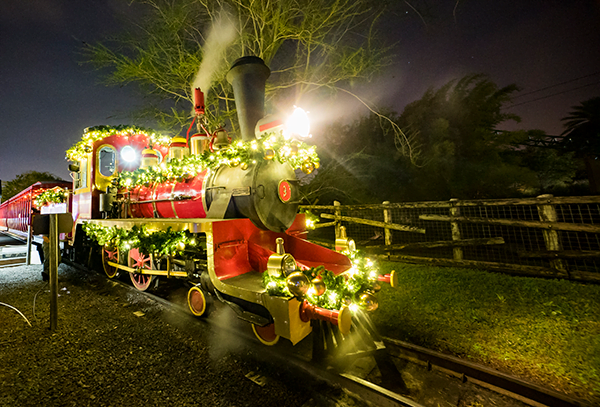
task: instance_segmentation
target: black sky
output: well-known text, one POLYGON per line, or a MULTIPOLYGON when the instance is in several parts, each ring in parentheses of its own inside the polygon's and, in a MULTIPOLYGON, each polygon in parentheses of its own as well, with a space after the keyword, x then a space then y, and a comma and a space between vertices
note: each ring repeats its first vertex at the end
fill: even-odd
MULTIPOLYGON (((391 39, 397 41, 395 63, 382 77, 364 90, 367 98, 381 105, 391 106, 400 113, 406 104, 421 97, 426 89, 472 73, 485 73, 501 87, 516 82, 522 89, 509 111, 523 117, 522 124, 503 124, 505 129, 541 129, 553 135, 562 132, 561 118, 567 115, 571 107, 591 97, 600 96, 600 0, 459 0, 430 1, 431 10, 418 16, 409 5, 428 5, 424 0, 396 1, 395 14, 388 15, 387 30, 391 39)), ((9 180, 26 170, 48 171, 68 179, 64 157, 66 149, 79 140, 84 127, 101 124, 128 124, 125 112, 141 103, 138 94, 131 88, 108 88, 99 83, 99 74, 88 66, 79 66, 81 41, 95 42, 121 30, 115 14, 126 12, 128 1, 110 0, 1 0, 0 5, 0 179, 9 180)))

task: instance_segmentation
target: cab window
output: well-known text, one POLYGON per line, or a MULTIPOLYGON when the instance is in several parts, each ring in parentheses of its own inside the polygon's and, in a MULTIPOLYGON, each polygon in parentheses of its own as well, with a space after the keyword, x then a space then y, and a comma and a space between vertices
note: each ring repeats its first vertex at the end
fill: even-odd
POLYGON ((116 169, 116 150, 111 146, 104 146, 99 150, 98 155, 98 171, 102 176, 109 177, 113 175, 116 169))

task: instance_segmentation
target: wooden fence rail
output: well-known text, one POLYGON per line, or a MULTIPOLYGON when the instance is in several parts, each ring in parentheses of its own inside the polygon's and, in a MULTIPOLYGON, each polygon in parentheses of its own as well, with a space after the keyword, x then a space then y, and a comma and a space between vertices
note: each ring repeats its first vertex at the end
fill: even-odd
POLYGON ((341 225, 345 226, 349 237, 353 237, 359 248, 379 257, 398 261, 483 268, 490 270, 526 275, 561 278, 600 283, 600 196, 578 197, 554 197, 550 195, 543 195, 536 198, 462 201, 454 199, 444 202, 383 203, 379 205, 341 205, 338 201, 331 205, 307 205, 300 208, 319 213, 320 217, 332 221, 316 225, 319 229, 308 234, 310 239, 331 241, 339 236, 341 225), (326 231, 333 226, 334 234, 326 231))

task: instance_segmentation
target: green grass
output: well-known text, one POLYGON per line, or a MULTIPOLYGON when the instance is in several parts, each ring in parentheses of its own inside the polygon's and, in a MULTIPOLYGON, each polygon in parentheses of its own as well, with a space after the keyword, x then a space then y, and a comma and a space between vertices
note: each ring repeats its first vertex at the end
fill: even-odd
POLYGON ((475 270, 381 262, 381 268, 388 273, 394 268, 399 275, 399 287, 395 290, 385 284, 378 296, 380 307, 372 316, 383 334, 402 340, 487 364, 495 368, 589 400, 600 400, 600 286, 565 281, 511 276, 475 270))

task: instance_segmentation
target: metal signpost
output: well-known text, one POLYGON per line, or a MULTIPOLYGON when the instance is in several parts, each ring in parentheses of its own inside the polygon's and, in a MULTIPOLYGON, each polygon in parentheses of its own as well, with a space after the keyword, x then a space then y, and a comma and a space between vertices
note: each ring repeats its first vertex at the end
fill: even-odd
POLYGON ((32 222, 33 233, 38 234, 47 235, 49 239, 49 253, 45 253, 49 259, 49 273, 50 295, 50 327, 51 331, 55 331, 58 323, 58 274, 59 258, 60 254, 59 249, 59 234, 71 232, 73 225, 73 219, 71 213, 62 213, 60 214, 35 215, 32 222))

